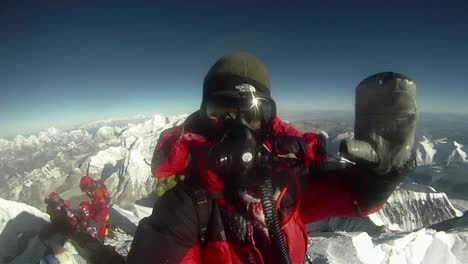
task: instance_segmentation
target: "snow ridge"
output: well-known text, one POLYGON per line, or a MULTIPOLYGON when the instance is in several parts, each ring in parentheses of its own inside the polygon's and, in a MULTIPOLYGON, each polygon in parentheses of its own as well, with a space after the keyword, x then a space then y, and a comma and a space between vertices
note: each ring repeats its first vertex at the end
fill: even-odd
POLYGON ((372 234, 377 234, 386 231, 403 231, 407 232, 412 231, 452 218, 462 216, 462 212, 454 208, 447 197, 445 193, 435 192, 420 192, 409 190, 401 189, 395 191, 389 198, 383 208, 375 213, 363 218, 332 218, 309 225, 309 230, 313 231, 334 230, 345 231, 349 232, 364 231, 368 232, 372 234))

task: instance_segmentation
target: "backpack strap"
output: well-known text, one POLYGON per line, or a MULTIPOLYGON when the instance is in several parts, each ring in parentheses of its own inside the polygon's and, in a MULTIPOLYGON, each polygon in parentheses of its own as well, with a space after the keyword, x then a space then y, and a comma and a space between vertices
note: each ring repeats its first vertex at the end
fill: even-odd
POLYGON ((210 213, 211 212, 210 208, 211 202, 210 203, 208 197, 204 189, 199 188, 196 188, 196 190, 194 190, 193 197, 196 208, 199 225, 199 238, 202 245, 205 244, 207 236, 207 230, 210 213))
POLYGON ((213 200, 209 196, 206 190, 205 190, 200 186, 188 180, 183 182, 179 183, 184 190, 191 196, 194 204, 199 226, 199 240, 202 246, 204 245, 207 239, 207 234, 209 221, 211 212, 211 208, 213 200))

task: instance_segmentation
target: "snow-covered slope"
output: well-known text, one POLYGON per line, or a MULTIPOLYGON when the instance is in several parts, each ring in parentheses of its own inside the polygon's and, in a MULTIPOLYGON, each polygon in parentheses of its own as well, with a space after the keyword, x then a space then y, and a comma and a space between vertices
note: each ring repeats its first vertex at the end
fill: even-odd
POLYGON ((422 229, 416 232, 395 234, 391 233, 385 234, 378 238, 372 238, 366 233, 313 233, 309 240, 309 246, 308 253, 313 263, 320 263, 375 264, 435 263, 456 264, 467 263, 468 259, 468 229, 467 227, 444 232, 438 232, 428 229, 422 229))
MULTIPOLYGON (((38 263, 49 252, 46 244, 50 246, 50 242, 41 241, 38 236, 39 231, 48 223, 49 219, 48 215, 41 212, 35 208, 25 204, 6 200, 0 198, 0 263, 22 264, 31 263, 38 263)), ((90 251, 96 250, 94 246, 90 246, 90 248, 80 248, 78 244, 69 240, 63 245, 63 249, 59 250, 60 254, 54 256, 65 261, 60 263, 85 263, 90 251)), ((114 247, 122 256, 126 256, 129 252, 133 237, 123 232, 118 222, 112 221, 117 227, 113 232, 113 237, 105 239, 104 244, 114 247)), ((132 205, 128 207, 133 211, 127 211, 129 216, 141 215, 142 218, 151 209, 136 205, 132 205)), ((136 219, 135 229, 139 219, 136 219)), ((125 218, 122 214, 120 218, 125 218)), ((80 244, 83 246, 87 244, 80 244)))
POLYGON ((113 206, 110 211, 110 218, 112 219, 112 223, 117 226, 125 232, 130 235, 134 235, 139 222, 141 219, 150 215, 152 211, 152 208, 140 206, 133 204, 127 205, 127 209, 124 209, 116 205, 113 206))
MULTIPOLYGON (((332 218, 314 223, 309 226, 309 230, 316 231, 320 230, 357 231, 364 231, 375 234, 390 230, 395 231, 411 231, 456 217, 461 216, 462 212, 454 208, 447 197, 445 193, 436 192, 427 187, 425 192, 420 192, 425 189, 420 185, 418 191, 403 188, 395 191, 390 197, 382 210, 363 218, 332 218)), ((414 189, 417 187, 410 187, 414 189)))
POLYGON ((399 190, 393 193, 382 210, 370 216, 370 219, 377 224, 382 224, 392 230, 405 231, 411 231, 439 222, 462 215, 462 212, 454 208, 447 197, 445 193, 429 193, 399 190))
MULTIPOLYGON (((15 264, 36 263, 42 258, 47 249, 45 243, 38 238, 38 233, 49 221, 49 216, 35 208, 25 204, 6 200, 0 198, 0 263, 11 263, 15 264)), ((112 246, 123 256, 127 255, 133 239, 133 234, 128 234, 125 229, 135 231, 139 221, 144 217, 148 216, 152 212, 152 208, 142 206, 134 204, 131 204, 126 207, 129 210, 123 209, 116 205, 111 208, 111 218, 112 224, 117 227, 113 232, 114 237, 108 237, 104 242, 104 244, 112 246)), ((63 253, 76 261, 80 259, 84 261, 76 250, 77 244, 65 244, 63 253)), ((68 263, 85 263, 83 262, 65 262, 68 263)))
POLYGON ((4 258, 10 256, 15 256, 18 252, 18 246, 17 242, 19 234, 26 232, 30 232, 37 233, 44 225, 48 223, 49 219, 48 215, 31 206, 21 203, 11 201, 0 198, 0 261, 4 258))
POLYGON ((112 220, 112 224, 118 227, 118 229, 114 231, 115 238, 106 238, 105 244, 115 247, 116 251, 122 255, 127 256, 130 249, 133 238, 139 222, 141 219, 150 215, 152 211, 152 208, 138 205, 134 204, 128 204, 125 210, 117 205, 112 206, 110 213, 110 217, 112 220))

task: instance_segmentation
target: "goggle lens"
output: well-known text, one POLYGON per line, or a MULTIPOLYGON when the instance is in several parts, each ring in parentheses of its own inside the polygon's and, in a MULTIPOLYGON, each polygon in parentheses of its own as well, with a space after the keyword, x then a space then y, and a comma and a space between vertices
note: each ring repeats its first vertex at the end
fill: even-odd
POLYGON ((270 99, 261 97, 241 97, 219 96, 217 97, 211 98, 207 101, 206 112, 207 117, 216 122, 219 122, 228 119, 237 119, 241 117, 253 128, 257 130, 262 128, 263 124, 271 122, 276 114, 276 107, 274 101, 270 99))

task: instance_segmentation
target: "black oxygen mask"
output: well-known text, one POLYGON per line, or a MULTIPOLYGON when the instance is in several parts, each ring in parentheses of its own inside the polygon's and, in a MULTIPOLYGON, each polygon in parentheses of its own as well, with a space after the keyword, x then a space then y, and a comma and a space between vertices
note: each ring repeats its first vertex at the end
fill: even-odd
POLYGON ((217 174, 221 176, 225 185, 233 187, 243 187, 255 185, 258 177, 256 176, 260 162, 261 152, 265 150, 263 144, 266 138, 271 124, 276 114, 276 107, 275 103, 271 98, 259 97, 249 93, 249 94, 233 96, 231 95, 220 95, 209 97, 203 104, 202 110, 205 117, 212 123, 217 135, 209 152, 208 160, 215 169, 217 174))
POLYGON ((214 143, 209 152, 209 159, 212 163, 215 169, 217 174, 221 176, 226 187, 231 188, 238 188, 249 187, 260 183, 262 179, 258 179, 257 169, 262 156, 260 152, 262 146, 260 145, 263 141, 263 136, 259 132, 252 129, 242 116, 235 119, 227 119, 223 121, 221 129, 224 133, 214 143))

